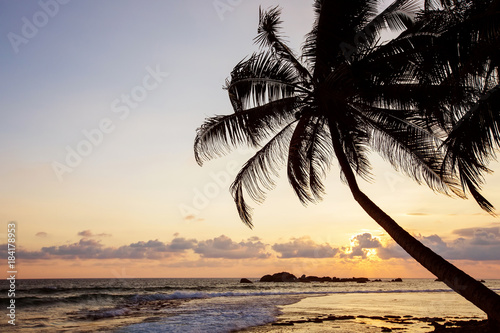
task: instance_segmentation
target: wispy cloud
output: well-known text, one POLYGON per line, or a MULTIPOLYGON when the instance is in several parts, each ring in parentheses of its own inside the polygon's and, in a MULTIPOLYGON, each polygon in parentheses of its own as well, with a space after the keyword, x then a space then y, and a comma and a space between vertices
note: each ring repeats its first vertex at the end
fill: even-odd
POLYGON ((85 231, 78 232, 78 234, 76 235, 88 238, 97 237, 110 237, 113 235, 105 233, 95 234, 90 230, 83 230, 85 231))

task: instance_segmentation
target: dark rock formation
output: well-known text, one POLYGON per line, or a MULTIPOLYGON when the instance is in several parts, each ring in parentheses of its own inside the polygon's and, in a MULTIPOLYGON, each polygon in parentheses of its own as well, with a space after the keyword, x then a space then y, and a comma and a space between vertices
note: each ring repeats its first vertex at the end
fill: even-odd
POLYGON ((390 281, 392 282, 403 282, 401 278, 397 278, 392 280, 390 281))
POLYGON ((240 281, 240 283, 243 283, 252 284, 253 282, 245 278, 242 278, 240 281))
POLYGON ((296 282, 297 280, 296 276, 290 273, 286 272, 282 272, 280 273, 276 273, 272 275, 267 275, 263 276, 260 280, 260 282, 296 282))
POLYGON ((260 282, 273 282, 273 278, 272 276, 268 274, 269 275, 263 275, 265 276, 261 277, 260 282))
POLYGON ((280 273, 276 273, 272 275, 264 275, 260 280, 260 282, 307 282, 305 283, 312 282, 353 282, 362 283, 371 282, 368 278, 361 277, 343 278, 332 277, 332 278, 326 276, 322 277, 314 276, 310 276, 302 275, 299 279, 292 274, 287 272, 282 272, 280 273))
POLYGON ((303 275, 298 279, 298 281, 303 282, 332 282, 332 278, 328 277, 327 277, 307 276, 303 275))
POLYGON ((273 325, 271 326, 294 326, 294 323, 292 322, 276 322, 271 324, 273 325))

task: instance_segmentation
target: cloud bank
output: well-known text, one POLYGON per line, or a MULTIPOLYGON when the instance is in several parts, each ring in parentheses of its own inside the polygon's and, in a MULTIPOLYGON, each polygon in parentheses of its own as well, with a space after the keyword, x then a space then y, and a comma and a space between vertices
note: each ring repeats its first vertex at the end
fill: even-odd
POLYGON ((278 258, 331 258, 335 256, 339 251, 339 249, 331 247, 329 244, 317 244, 307 236, 299 238, 293 238, 290 242, 278 244, 273 244, 272 249, 278 253, 278 258))
MULTIPOLYGON (((18 249, 19 258, 27 260, 38 260, 61 259, 71 260, 78 259, 139 259, 160 260, 168 258, 182 260, 214 260, 221 259, 234 260, 257 259, 261 260, 272 259, 284 260, 300 258, 305 259, 326 259, 361 260, 377 257, 382 260, 397 259, 412 259, 399 245, 393 241, 383 242, 378 238, 369 233, 358 234, 351 238, 349 246, 333 246, 327 243, 318 243, 306 236, 279 243, 269 244, 257 237, 252 237, 238 242, 225 235, 203 240, 191 239, 181 237, 176 233, 171 241, 165 242, 158 239, 145 241, 140 241, 117 247, 107 246, 98 238, 110 236, 104 233, 96 234, 89 230, 85 230, 78 233, 82 238, 77 242, 69 244, 48 246, 35 251, 29 251, 18 249)), ((477 228, 459 229, 452 232, 458 238, 446 240, 437 235, 423 236, 416 236, 420 241, 448 260, 494 261, 500 259, 500 227, 488 227, 486 228, 477 228)), ((45 237, 46 233, 40 232, 37 237, 45 237)), ((7 246, 0 245, 5 250, 7 246)))

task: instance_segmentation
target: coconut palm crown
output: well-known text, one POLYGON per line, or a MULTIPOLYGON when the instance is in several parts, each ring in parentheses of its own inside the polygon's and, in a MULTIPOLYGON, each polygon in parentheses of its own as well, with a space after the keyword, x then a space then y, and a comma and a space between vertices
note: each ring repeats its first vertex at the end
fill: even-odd
MULTIPOLYGON (((318 202, 324 194, 324 180, 331 166, 337 161, 342 179, 349 187, 356 201, 390 236, 421 264, 455 290, 486 312, 493 323, 500 323, 500 296, 440 257, 404 230, 361 191, 357 182, 357 176, 367 180, 372 178, 368 152, 375 151, 400 171, 435 191, 464 198, 469 192, 485 210, 492 212, 494 207, 480 194, 482 174, 488 170, 486 165, 498 134, 498 125, 492 124, 489 132, 471 144, 459 133, 477 130, 468 120, 475 117, 467 112, 477 104, 485 87, 491 89, 498 80, 498 66, 487 56, 477 60, 478 64, 464 65, 463 52, 450 52, 436 60, 436 46, 441 40, 453 43, 464 36, 455 32, 465 20, 456 18, 454 1, 425 1, 425 11, 421 11, 419 0, 397 0, 379 13, 383 0, 347 1, 315 0, 316 20, 302 47, 302 56, 298 57, 287 44, 282 34, 279 7, 260 11, 256 42, 261 49, 236 65, 225 85, 235 113, 208 118, 198 130, 194 145, 196 161, 201 165, 207 160, 227 154, 235 147, 250 146, 257 151, 242 167, 230 189, 242 222, 252 228, 251 209, 247 203, 246 195, 256 202, 264 201, 266 192, 274 188, 279 168, 285 166, 290 184, 302 203, 318 202), (400 36, 382 43, 381 35, 384 30, 401 31, 400 36), (446 15, 450 17, 443 28, 436 25, 446 15), (467 153, 461 149, 474 145, 467 153)), ((476 45, 478 50, 489 47, 483 42, 476 45)), ((479 29, 485 28, 468 26, 471 33, 479 29)), ((484 109, 492 108, 493 104, 488 102, 484 109)))

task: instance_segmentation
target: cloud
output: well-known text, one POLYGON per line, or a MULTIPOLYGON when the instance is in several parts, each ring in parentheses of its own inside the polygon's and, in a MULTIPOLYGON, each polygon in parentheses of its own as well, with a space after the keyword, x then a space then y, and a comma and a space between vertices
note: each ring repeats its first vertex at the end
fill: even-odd
MULTIPOLYGON (((500 260, 500 236, 486 231, 478 231, 468 238, 461 237, 448 243, 440 244, 441 246, 437 247, 436 251, 446 259, 455 260, 463 259, 464 260, 500 260)), ((435 249, 432 245, 428 245, 434 250, 435 249)))
POLYGON ((91 231, 89 230, 83 230, 85 231, 78 232, 78 236, 89 237, 91 237, 93 235, 91 231))
POLYGON ((491 234, 496 236, 500 236, 500 227, 491 227, 487 228, 472 228, 458 229, 453 231, 453 233, 463 237, 472 237, 477 234, 480 233, 484 233, 491 234))
POLYGON ((389 243, 384 246, 378 248, 377 251, 377 256, 381 259, 386 260, 394 258, 406 259, 410 259, 411 257, 403 248, 393 241, 391 240, 389 243))
POLYGON ((101 242, 93 239, 83 238, 78 242, 68 245, 45 247, 38 251, 20 251, 19 258, 28 259, 89 259, 159 259, 172 256, 174 254, 178 254, 194 248, 197 242, 196 240, 188 240, 184 238, 175 238, 169 243, 165 243, 158 240, 141 241, 116 248, 104 246, 101 242))
POLYGON ((188 240, 184 238, 174 238, 170 244, 169 243, 168 250, 171 252, 181 252, 185 250, 191 249, 195 249, 194 248, 197 243, 197 240, 194 239, 188 240))
MULTIPOLYGON (((207 258, 239 259, 254 258, 264 259, 272 255, 266 251, 266 244, 262 243, 259 238, 253 237, 246 241, 239 242, 239 243, 233 241, 228 237, 223 235, 212 239, 201 241, 194 239, 188 239, 181 237, 175 237, 172 241, 167 243, 159 240, 140 241, 117 247, 108 247, 102 244, 100 240, 85 237, 74 243, 66 245, 45 247, 38 251, 20 251, 20 257, 24 259, 136 259, 153 259, 157 260, 175 256, 179 256, 191 250, 195 253, 199 254, 202 259, 207 258)), ((88 230, 80 233, 81 235, 90 236, 96 236, 88 230)))
POLYGON ((111 234, 102 233, 100 234, 95 234, 90 230, 83 230, 85 231, 78 232, 78 234, 76 235, 88 238, 97 237, 111 237, 111 234))
POLYGON ((186 221, 197 222, 205 221, 203 220, 205 219, 197 217, 196 215, 191 214, 184 217, 185 222, 186 221))
POLYGON ((267 246, 261 242, 258 238, 251 238, 245 242, 243 241, 237 243, 233 241, 228 237, 224 235, 208 240, 199 242, 196 248, 193 250, 203 258, 213 258, 236 259, 258 258, 261 259, 267 258, 272 254, 265 252, 267 246))
POLYGON ((45 232, 39 232, 35 234, 35 236, 40 237, 46 237, 49 235, 45 232))
MULTIPOLYGON (((479 261, 500 260, 500 229, 496 228, 472 228, 456 230, 452 233, 462 236, 453 240, 445 241, 439 235, 421 236, 416 236, 422 243, 447 260, 468 260, 479 261)), ((400 258, 410 258, 410 256, 398 245, 393 241, 377 249, 377 254, 381 259, 400 258)))
POLYGON ((57 246, 47 247, 43 247, 41 251, 50 255, 66 256, 75 257, 82 257, 84 258, 96 256, 100 251, 103 246, 100 242, 95 240, 89 239, 82 239, 77 243, 55 247, 57 246))
POLYGON ((351 239, 352 247, 344 247, 342 250, 344 251, 339 254, 343 258, 353 258, 357 257, 366 258, 368 253, 370 249, 377 249, 382 247, 382 245, 378 239, 374 237, 369 233, 363 233, 365 234, 360 234, 356 236, 351 239))
MULTIPOLYGON (((116 247, 106 246, 101 239, 95 239, 107 234, 95 234, 89 230, 85 230, 78 233, 82 237, 78 242, 56 246, 48 246, 36 251, 29 251, 18 249, 20 258, 33 260, 60 259, 72 260, 77 259, 140 259, 159 260, 169 258, 169 264, 179 264, 184 265, 186 261, 211 264, 212 259, 266 259, 271 258, 273 249, 278 259, 301 258, 343 258, 357 260, 363 260, 376 255, 382 260, 411 258, 403 249, 392 240, 383 243, 376 237, 369 233, 362 233, 351 238, 351 245, 339 248, 326 243, 318 244, 309 237, 292 238, 288 241, 271 245, 264 243, 259 237, 252 237, 246 240, 237 242, 224 235, 206 240, 189 239, 180 236, 177 232, 171 241, 165 242, 157 239, 133 242, 127 245, 116 247)), ((459 238, 448 240, 436 235, 423 236, 419 235, 415 237, 447 260, 470 260, 479 261, 500 260, 500 227, 496 227, 460 229, 453 232, 459 238)), ((45 237, 46 233, 40 231, 36 237, 45 237)))
POLYGON ((310 237, 305 236, 300 238, 293 238, 289 243, 283 243, 279 244, 277 243, 272 246, 272 249, 280 254, 277 258, 331 258, 335 256, 339 250, 338 248, 334 248, 327 244, 318 244, 311 240, 310 237))

